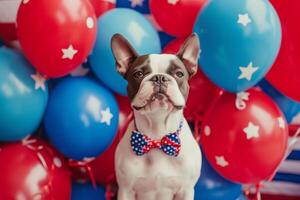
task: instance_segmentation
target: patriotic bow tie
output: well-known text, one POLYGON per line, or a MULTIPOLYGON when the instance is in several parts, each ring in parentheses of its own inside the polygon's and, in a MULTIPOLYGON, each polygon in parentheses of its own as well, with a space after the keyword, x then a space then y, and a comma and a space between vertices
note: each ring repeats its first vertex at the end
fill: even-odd
POLYGON ((142 156, 147 153, 152 149, 157 148, 163 151, 166 155, 177 157, 180 151, 181 145, 180 139, 178 135, 181 129, 182 125, 182 123, 180 123, 180 127, 179 128, 176 132, 172 133, 169 134, 165 136, 159 141, 153 140, 149 137, 143 134, 138 131, 133 131, 131 137, 131 143, 132 149, 135 154, 139 156, 142 156))

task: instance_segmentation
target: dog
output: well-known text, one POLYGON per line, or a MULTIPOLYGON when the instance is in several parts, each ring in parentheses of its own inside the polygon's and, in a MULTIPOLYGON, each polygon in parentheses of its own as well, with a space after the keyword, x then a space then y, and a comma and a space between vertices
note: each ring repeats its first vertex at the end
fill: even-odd
POLYGON ((176 55, 166 54, 159 54, 139 55, 126 39, 121 34, 115 34, 111 40, 111 48, 116 61, 117 71, 128 81, 128 95, 133 111, 134 118, 128 126, 127 130, 117 147, 115 155, 115 168, 117 180, 119 186, 118 195, 118 200, 194 200, 194 187, 200 175, 202 159, 200 149, 183 115, 183 111, 188 96, 189 86, 188 81, 197 71, 198 65, 197 65, 200 52, 200 43, 197 35, 193 34, 188 37, 176 55))

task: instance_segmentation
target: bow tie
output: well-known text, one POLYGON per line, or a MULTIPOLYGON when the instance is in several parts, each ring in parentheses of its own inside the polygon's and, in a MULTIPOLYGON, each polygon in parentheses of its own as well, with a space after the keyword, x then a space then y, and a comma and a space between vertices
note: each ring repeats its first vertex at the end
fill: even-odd
POLYGON ((166 135, 159 141, 153 140, 149 137, 143 134, 138 131, 132 131, 131 140, 131 146, 134 153, 139 156, 142 156, 147 153, 152 149, 157 148, 163 151, 166 155, 177 157, 180 151, 181 146, 181 142, 179 137, 178 135, 182 127, 182 123, 181 121, 179 128, 176 132, 166 135))

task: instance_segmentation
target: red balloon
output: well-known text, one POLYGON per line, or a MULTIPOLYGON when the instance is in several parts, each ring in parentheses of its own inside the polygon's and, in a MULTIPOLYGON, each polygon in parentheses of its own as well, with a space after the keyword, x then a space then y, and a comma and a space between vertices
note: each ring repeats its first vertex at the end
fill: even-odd
POLYGON ((70 174, 62 157, 61 157, 45 142, 34 139, 30 139, 19 143, 13 143, 0 146, 0 167, 1 177, 0 181, 1 199, 23 199, 64 200, 71 198, 71 181, 70 174))
POLYGON ((299 57, 300 53, 300 27, 296 24, 299 24, 299 20, 300 1, 296 0, 285 1, 271 0, 271 2, 274 6, 277 11, 281 21, 282 29, 283 33, 282 38, 281 48, 279 54, 275 63, 266 77, 269 82, 277 89, 289 97, 297 101, 300 101, 300 88, 299 90, 300 81, 299 77, 300 71, 300 61, 299 57))
POLYGON ((97 18, 104 14, 106 12, 114 8, 115 8, 115 3, 111 2, 113 1, 105 0, 90 0, 90 1, 93 6, 95 10, 96 16, 97 18))
POLYGON ((19 40, 24 53, 34 67, 40 72, 48 77, 58 77, 66 75, 80 65, 86 59, 93 47, 96 36, 96 20, 95 13, 93 8, 88 0, 50 0, 23 0, 20 6, 17 17, 17 31, 19 40))
POLYGON ((221 96, 215 104, 213 108, 208 112, 204 119, 201 129, 202 134, 201 139, 204 152, 208 160, 213 167, 217 171, 226 178, 232 181, 242 183, 259 183, 260 181, 269 179, 283 159, 287 148, 288 128, 286 121, 282 113, 272 99, 262 92, 254 89, 252 89, 244 93, 235 94, 231 93, 226 93, 221 96))
MULTIPOLYGON (((130 115, 132 111, 127 97, 116 96, 119 106, 119 127, 117 135, 111 146, 103 153, 93 161, 90 164, 93 174, 97 182, 104 185, 107 184, 116 182, 115 171, 115 165, 114 161, 115 157, 115 153, 117 146, 125 132, 129 122, 131 121, 130 115)), ((80 168, 73 170, 73 179, 78 180, 84 181, 89 179, 88 171, 85 168, 81 167, 80 168)))
MULTIPOLYGON (((221 91, 221 89, 219 88, 210 81, 201 70, 202 69, 198 68, 198 72, 195 76, 191 78, 190 83, 190 90, 185 110, 184 111, 185 117, 190 121, 194 121, 196 116, 203 116, 212 103, 219 95, 221 91)), ((174 40, 167 44, 163 50, 163 53, 172 54, 176 54, 179 50, 179 49, 184 42, 186 38, 180 38, 174 40)))
POLYGON ((187 36, 192 33, 194 23, 199 12, 204 6, 207 0, 150 0, 149 4, 151 12, 157 22, 164 31, 169 34, 179 37, 187 36))

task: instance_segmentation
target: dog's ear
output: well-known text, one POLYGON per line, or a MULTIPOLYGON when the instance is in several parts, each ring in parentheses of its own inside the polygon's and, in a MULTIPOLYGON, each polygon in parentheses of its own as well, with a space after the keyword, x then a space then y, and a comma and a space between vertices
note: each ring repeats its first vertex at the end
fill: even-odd
POLYGON ((186 39, 184 43, 181 47, 177 54, 177 55, 185 65, 190 76, 191 77, 196 74, 198 67, 198 61, 200 53, 200 44, 198 36, 196 33, 193 33, 186 39))
POLYGON ((117 70, 122 76, 125 76, 126 73, 129 68, 130 65, 135 59, 138 55, 134 49, 130 44, 127 39, 126 39, 120 34, 114 34, 111 40, 111 47, 115 60, 116 60, 117 70))

